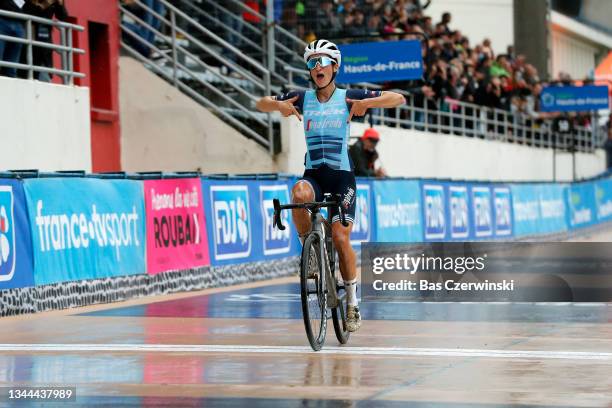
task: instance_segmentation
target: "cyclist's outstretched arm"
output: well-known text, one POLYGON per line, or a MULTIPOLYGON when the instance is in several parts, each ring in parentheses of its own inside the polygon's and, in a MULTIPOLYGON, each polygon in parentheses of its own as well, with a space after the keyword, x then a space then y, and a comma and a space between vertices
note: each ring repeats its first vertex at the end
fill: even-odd
POLYGON ((300 97, 296 96, 285 100, 277 100, 277 97, 273 96, 267 96, 260 98, 256 105, 257 109, 262 112, 271 112, 278 111, 285 117, 289 116, 294 115, 301 121, 301 116, 294 104, 298 99, 300 97))
POLYGON ((404 96, 398 93, 391 91, 382 91, 379 96, 360 99, 347 98, 347 102, 351 108, 347 122, 350 122, 353 116, 364 116, 368 109, 375 108, 392 108, 406 103, 404 96))

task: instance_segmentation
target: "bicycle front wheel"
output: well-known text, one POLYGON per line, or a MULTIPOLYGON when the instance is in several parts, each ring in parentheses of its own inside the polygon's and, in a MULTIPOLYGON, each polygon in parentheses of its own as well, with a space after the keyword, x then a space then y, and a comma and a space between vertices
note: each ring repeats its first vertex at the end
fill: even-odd
POLYGON ((311 234, 306 239, 302 251, 300 278, 301 288, 301 298, 304 324, 308 340, 313 350, 318 351, 321 349, 324 343, 327 329, 327 312, 325 290, 323 279, 324 270, 321 262, 319 237, 315 234, 311 234))

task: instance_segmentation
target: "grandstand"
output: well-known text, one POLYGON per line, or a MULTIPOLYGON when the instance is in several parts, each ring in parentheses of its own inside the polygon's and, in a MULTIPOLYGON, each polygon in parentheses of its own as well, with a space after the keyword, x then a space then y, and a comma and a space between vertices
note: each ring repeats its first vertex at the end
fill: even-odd
MULTIPOLYGON (((612 272, 610 265, 612 220, 612 131, 610 107, 612 64, 612 5, 596 0, 0 0, 0 140, 5 148, 0 156, 0 404, 99 406, 267 406, 402 406, 571 406, 608 407, 612 402, 611 368, 612 272), (307 300, 303 288, 310 262, 301 263, 302 245, 288 212, 278 213, 276 199, 289 204, 293 187, 304 171, 308 123, 255 108, 262 97, 311 90, 313 85, 302 54, 308 42, 324 38, 337 43, 344 57, 337 79, 340 88, 398 92, 407 103, 388 109, 373 109, 351 121, 350 143, 366 143, 365 130, 376 128, 375 157, 370 165, 378 177, 357 177, 354 191, 355 215, 346 244, 357 251, 362 328, 343 341, 335 307, 327 319, 327 340, 319 352, 308 338, 307 300), (349 76, 368 60, 398 66, 381 75, 349 76)), ((333 302, 331 282, 325 289, 324 311, 333 302)), ((338 279, 336 291, 348 293, 344 282, 338 279)))

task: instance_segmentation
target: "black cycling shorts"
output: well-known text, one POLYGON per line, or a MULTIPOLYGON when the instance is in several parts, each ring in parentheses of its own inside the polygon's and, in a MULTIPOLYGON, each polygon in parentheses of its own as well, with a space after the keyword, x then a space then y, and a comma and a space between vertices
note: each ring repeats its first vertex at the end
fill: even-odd
MULTIPOLYGON (((303 176, 300 180, 308 182, 313 188, 315 195, 315 201, 323 201, 323 195, 327 193, 334 194, 340 194, 342 203, 345 210, 345 218, 347 222, 354 222, 356 203, 356 183, 354 173, 350 171, 336 170, 331 168, 326 165, 323 165, 315 169, 306 169, 303 176)), ((332 222, 339 222, 340 220, 337 208, 333 208, 331 213, 332 217, 332 222)))

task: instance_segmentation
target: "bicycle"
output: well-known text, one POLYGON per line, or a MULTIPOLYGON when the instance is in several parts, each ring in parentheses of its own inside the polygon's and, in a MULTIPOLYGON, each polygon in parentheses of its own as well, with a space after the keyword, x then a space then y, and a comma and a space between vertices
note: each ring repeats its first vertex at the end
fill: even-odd
POLYGON ((348 226, 339 195, 335 195, 333 201, 331 194, 325 194, 324 202, 313 202, 281 205, 279 199, 273 199, 274 211, 273 225, 282 230, 286 229, 281 220, 281 211, 299 208, 309 210, 311 217, 311 229, 305 237, 301 255, 300 270, 301 303, 305 328, 308 340, 313 350, 318 351, 322 348, 325 341, 327 331, 328 309, 330 309, 335 333, 338 340, 341 344, 347 344, 350 334, 347 329, 346 322, 346 307, 347 299, 345 286, 337 282, 336 252, 331 235, 331 207, 338 207, 341 222, 344 226, 348 226), (320 208, 328 207, 328 215, 326 219, 321 215, 320 208))

